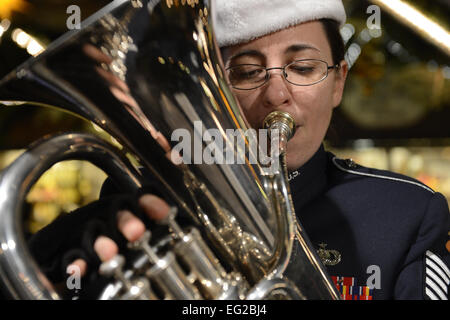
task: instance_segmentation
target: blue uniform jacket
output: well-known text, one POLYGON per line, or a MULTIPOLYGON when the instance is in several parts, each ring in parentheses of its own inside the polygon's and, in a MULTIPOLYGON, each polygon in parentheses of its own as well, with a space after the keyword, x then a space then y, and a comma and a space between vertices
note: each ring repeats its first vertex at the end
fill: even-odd
POLYGON ((446 247, 450 225, 450 216, 447 202, 443 195, 432 190, 423 184, 411 178, 390 172, 363 167, 350 160, 341 160, 321 147, 313 157, 301 168, 289 174, 292 196, 297 216, 320 255, 329 272, 345 299, 362 299, 366 297, 376 299, 447 299, 450 280, 450 255, 446 247))

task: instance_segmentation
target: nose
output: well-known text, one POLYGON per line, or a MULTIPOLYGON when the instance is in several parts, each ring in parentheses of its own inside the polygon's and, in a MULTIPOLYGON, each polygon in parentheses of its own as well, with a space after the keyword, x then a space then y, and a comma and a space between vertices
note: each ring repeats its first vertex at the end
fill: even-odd
POLYGON ((267 82, 263 88, 263 104, 268 108, 274 109, 280 106, 287 105, 291 102, 292 97, 288 88, 288 84, 283 75, 283 71, 279 68, 281 70, 269 70, 269 78, 267 82))

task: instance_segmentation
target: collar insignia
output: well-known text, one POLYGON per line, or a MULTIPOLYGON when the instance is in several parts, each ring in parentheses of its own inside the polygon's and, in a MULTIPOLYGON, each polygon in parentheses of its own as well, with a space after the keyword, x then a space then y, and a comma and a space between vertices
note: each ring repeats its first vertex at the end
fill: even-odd
POLYGON ((288 181, 290 181, 296 178, 296 177, 301 173, 297 170, 294 171, 289 173, 288 176, 288 181))
POLYGON ((319 244, 320 249, 317 250, 319 257, 324 265, 331 266, 337 265, 341 260, 341 253, 336 250, 329 250, 325 249, 327 245, 328 244, 323 243, 319 244))

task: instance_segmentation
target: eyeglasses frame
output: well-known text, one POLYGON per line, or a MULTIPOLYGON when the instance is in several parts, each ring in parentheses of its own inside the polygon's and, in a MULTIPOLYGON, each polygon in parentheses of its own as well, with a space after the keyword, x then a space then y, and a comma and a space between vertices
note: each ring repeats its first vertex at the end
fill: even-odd
POLYGON ((238 88, 234 86, 230 83, 233 88, 239 90, 253 90, 261 87, 267 83, 270 79, 270 75, 269 70, 275 70, 277 69, 282 70, 283 78, 288 82, 293 85, 298 86, 309 86, 314 85, 323 81, 327 78, 330 70, 334 69, 339 70, 341 66, 339 63, 331 66, 325 61, 320 59, 301 59, 290 62, 282 67, 277 67, 267 68, 261 65, 255 64, 242 64, 226 68, 227 71, 233 68, 244 65, 257 66, 265 69, 266 72, 265 81, 261 84, 253 88, 244 89, 242 88, 238 88), (326 73, 323 78, 311 84, 305 85, 297 84, 292 82, 287 78, 286 67, 297 62, 301 62, 302 61, 319 61, 325 63, 327 66, 326 73))

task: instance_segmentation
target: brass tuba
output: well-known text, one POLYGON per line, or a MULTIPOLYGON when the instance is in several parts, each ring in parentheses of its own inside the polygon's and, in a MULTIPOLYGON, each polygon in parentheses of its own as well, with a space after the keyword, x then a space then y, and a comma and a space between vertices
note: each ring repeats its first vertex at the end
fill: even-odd
MULTIPOLYGON (((178 128, 194 137, 203 137, 203 128, 215 129, 228 146, 230 139, 226 129, 235 129, 248 146, 247 124, 228 86, 213 31, 214 2, 205 0, 180 1, 136 0, 117 0, 83 22, 81 30, 66 33, 39 56, 26 62, 0 82, 0 101, 5 105, 15 105, 24 102, 57 107, 92 121, 117 139, 159 182, 162 190, 172 198, 180 213, 189 217, 193 224, 188 228, 181 228, 175 219, 177 209, 173 207, 167 221, 170 232, 157 246, 149 246, 150 231, 130 247, 143 253, 133 269, 123 271, 124 259, 120 255, 101 266, 99 272, 116 277, 99 298, 106 299, 339 299, 339 295, 296 217, 290 196, 285 161, 285 146, 294 129, 292 118, 286 113, 271 114, 265 125, 272 132, 280 132, 276 166, 269 168, 250 161, 251 152, 235 147, 231 150, 234 155, 245 154, 243 163, 206 163, 195 161, 195 156, 186 152, 179 156, 188 161, 177 163, 172 159, 174 144, 170 136, 178 128)), ((69 133, 38 141, 0 175, 0 277, 11 296, 17 299, 60 299, 59 295, 31 257, 22 232, 21 204, 26 193, 42 173, 55 163, 67 159, 82 159, 90 161, 100 167, 126 190, 138 189, 147 182, 140 169, 130 164, 123 152, 94 136, 80 133, 69 133)))

